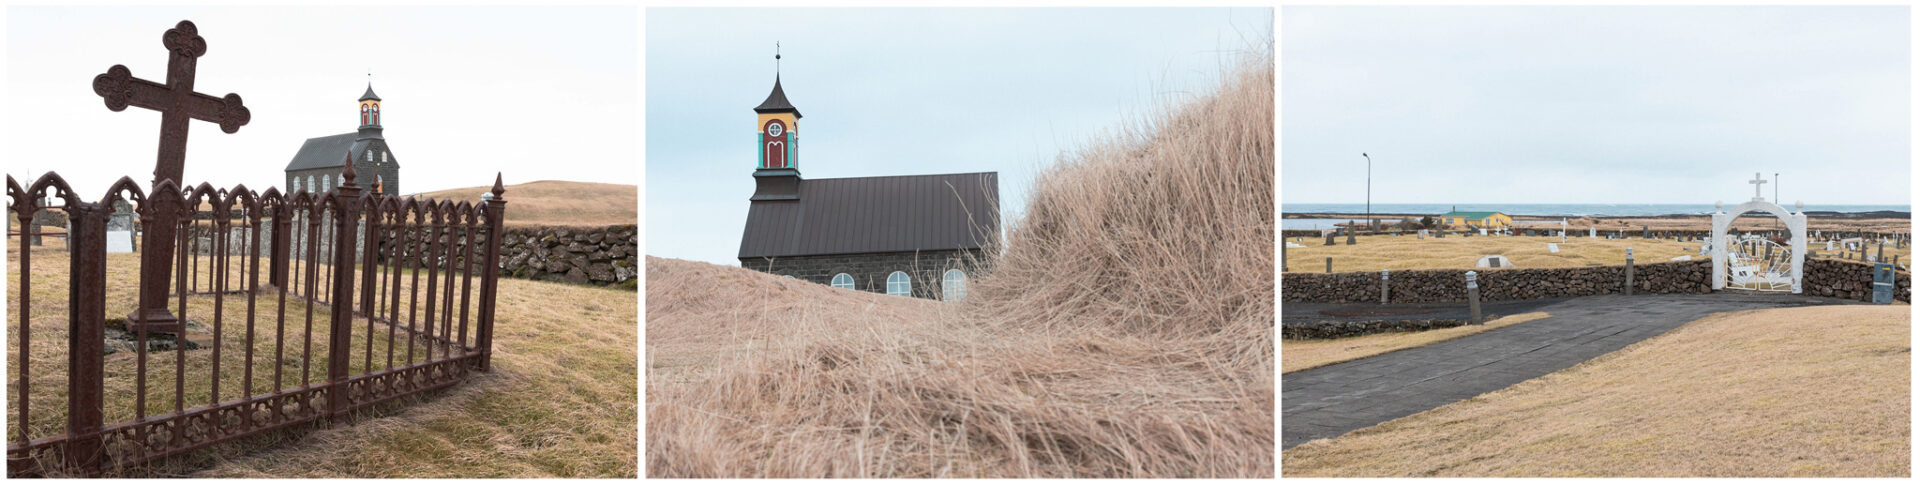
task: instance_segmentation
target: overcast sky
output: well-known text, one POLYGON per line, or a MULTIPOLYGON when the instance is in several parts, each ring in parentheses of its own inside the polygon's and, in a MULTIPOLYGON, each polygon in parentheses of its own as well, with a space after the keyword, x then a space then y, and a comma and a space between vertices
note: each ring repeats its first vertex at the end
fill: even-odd
POLYGON ((797 128, 804 138, 797 161, 804 178, 818 178, 999 171, 1003 219, 1018 215, 1035 171, 1058 155, 1160 102, 1211 87, 1235 53, 1272 40, 1271 9, 1101 9, 1029 8, 983 9, 753 9, 650 9, 646 12, 647 254, 735 265, 757 165, 753 108, 767 97, 775 78, 774 43, 782 45, 782 84, 789 99, 804 115, 797 128))
POLYGON ((1817 204, 1908 204, 1909 196, 1909 13, 1906 7, 1288 7, 1282 13, 1282 203, 1361 203, 1365 195, 1366 151, 1373 159, 1372 201, 1381 203, 1731 203, 1751 198, 1753 172, 1780 173, 1780 200, 1817 204))
POLYGON ((136 107, 113 113, 91 89, 91 79, 116 64, 125 64, 136 77, 165 83, 167 55, 160 38, 181 19, 194 21, 209 47, 198 63, 195 91, 217 96, 238 93, 252 112, 251 123, 228 135, 215 124, 197 121, 191 125, 184 179, 227 187, 241 183, 257 190, 283 185, 283 170, 306 138, 354 132, 358 124, 357 104, 372 69, 374 89, 382 99, 384 133, 402 168, 402 189, 409 193, 491 184, 498 170, 509 184, 546 179, 638 184, 638 12, 635 7, 9 7, 7 19, 6 123, 7 173, 16 177, 55 169, 87 199, 97 198, 114 179, 128 175, 145 186, 153 177, 160 113, 136 107))

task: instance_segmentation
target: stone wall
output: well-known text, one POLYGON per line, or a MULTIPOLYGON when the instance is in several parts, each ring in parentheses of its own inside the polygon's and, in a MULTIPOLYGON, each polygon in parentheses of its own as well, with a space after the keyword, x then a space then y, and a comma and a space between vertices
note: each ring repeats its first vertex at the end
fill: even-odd
MULTIPOLYGON (((1838 260, 1817 259, 1807 261, 1803 269, 1803 293, 1807 295, 1841 298, 1870 302, 1872 298, 1872 264, 1838 260)), ((1896 270, 1894 298, 1898 301, 1910 302, 1911 276, 1909 272, 1896 270)))
POLYGON ((914 297, 939 299, 942 293, 942 276, 947 269, 959 269, 969 277, 973 276, 977 269, 971 262, 984 260, 984 254, 978 249, 961 250, 846 254, 841 255, 799 256, 772 258, 741 258, 742 267, 768 273, 792 277, 828 286, 834 275, 845 273, 852 277, 856 290, 886 294, 887 277, 896 270, 908 273, 911 279, 911 292, 914 297))
MULTIPOLYGON (((1477 269, 1482 301, 1511 300, 1586 296, 1624 292, 1625 265, 1565 268, 1477 269)), ((1282 279, 1282 299, 1287 302, 1323 302, 1328 303, 1379 302, 1380 274, 1374 271, 1342 273, 1284 273, 1282 279)), ((1388 301, 1400 303, 1442 302, 1465 302, 1466 296, 1464 269, 1451 270, 1414 270, 1390 272, 1388 301)), ((1871 301, 1871 265, 1838 260, 1809 260, 1804 267, 1803 294, 1871 301)), ((1634 267, 1634 292, 1664 294, 1711 293, 1712 262, 1704 260, 1639 264, 1634 267)), ((1910 302, 1910 273, 1897 270, 1895 299, 1910 302)))
POLYGON ((614 285, 629 289, 637 289, 638 257, 637 225, 628 224, 600 227, 533 227, 509 226, 504 229, 501 263, 503 276, 548 281, 557 281, 577 284, 614 285))
MULTIPOLYGON (((1619 293, 1624 290, 1625 265, 1567 268, 1477 269, 1481 300, 1486 301, 1567 297, 1619 293)), ((1365 272, 1321 274, 1309 273, 1285 273, 1282 279, 1283 301, 1314 302, 1378 302, 1380 273, 1365 272)), ((1466 299, 1464 272, 1469 270, 1409 270, 1390 273, 1389 297, 1391 302, 1458 302, 1466 299)), ((1712 263, 1706 261, 1689 261, 1635 265, 1636 292, 1659 293, 1705 293, 1708 289, 1712 263)))

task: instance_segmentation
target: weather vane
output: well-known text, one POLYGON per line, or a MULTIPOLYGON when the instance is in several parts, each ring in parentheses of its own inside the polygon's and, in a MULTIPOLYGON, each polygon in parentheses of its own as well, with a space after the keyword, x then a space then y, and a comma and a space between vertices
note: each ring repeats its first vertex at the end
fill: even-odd
POLYGON ((778 41, 776 41, 776 74, 778 74, 780 70, 780 61, 781 57, 780 50, 780 46, 778 41))

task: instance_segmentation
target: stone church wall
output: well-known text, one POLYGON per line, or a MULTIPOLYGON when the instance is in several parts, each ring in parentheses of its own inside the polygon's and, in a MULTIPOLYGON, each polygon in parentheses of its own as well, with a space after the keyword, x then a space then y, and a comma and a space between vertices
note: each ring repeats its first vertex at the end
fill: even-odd
POLYGON ((742 266, 749 269, 796 278, 828 286, 835 274, 845 273, 854 278, 855 290, 885 294, 888 275, 895 271, 906 271, 912 280, 911 293, 917 298, 940 299, 942 276, 947 269, 960 268, 971 280, 978 268, 969 262, 985 260, 984 253, 978 249, 963 250, 849 254, 816 256, 797 256, 773 258, 741 258, 742 266))

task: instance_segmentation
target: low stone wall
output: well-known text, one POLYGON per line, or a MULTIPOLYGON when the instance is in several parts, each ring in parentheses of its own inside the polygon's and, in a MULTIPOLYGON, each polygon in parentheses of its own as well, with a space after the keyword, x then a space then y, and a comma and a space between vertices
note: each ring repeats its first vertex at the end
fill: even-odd
MULTIPOLYGON (((1572 297, 1619 293, 1624 290, 1625 265, 1565 268, 1477 269, 1481 300, 1488 301, 1572 297)), ((1380 273, 1375 272, 1325 273, 1285 273, 1282 277, 1282 301, 1335 303, 1378 302, 1380 295, 1380 273)), ((1872 265, 1840 260, 1809 260, 1804 265, 1803 294, 1872 301, 1872 265)), ((1464 302, 1466 298, 1464 274, 1467 270, 1414 270, 1390 272, 1389 301, 1395 303, 1464 302)), ((1654 294, 1695 294, 1711 292, 1712 262, 1703 260, 1634 265, 1634 292, 1654 294)), ((1895 299, 1910 302, 1911 274, 1896 270, 1895 299)))
MULTIPOLYGON (((1803 269, 1803 293, 1808 295, 1841 298, 1870 302, 1872 298, 1872 264, 1838 260, 1815 259, 1807 261, 1803 269)), ((1899 301, 1910 302, 1911 276, 1909 272, 1896 270, 1894 298, 1899 301)))
POLYGON ((614 285, 629 289, 637 289, 638 256, 637 224, 594 227, 543 227, 509 226, 503 229, 503 242, 501 258, 501 274, 511 277, 579 284, 614 285))
MULTIPOLYGON (((1567 268, 1489 269, 1477 270, 1481 300, 1486 301, 1588 296, 1624 291, 1625 269, 1623 265, 1567 268)), ((1380 275, 1377 271, 1333 274, 1283 273, 1282 284, 1283 301, 1304 302, 1378 302, 1380 275)), ((1389 302, 1457 302, 1466 300, 1465 273, 1469 270, 1409 270, 1390 273, 1389 302)), ((1635 265, 1635 291, 1649 293, 1706 293, 1709 289, 1711 263, 1707 261, 1686 261, 1635 265)))

